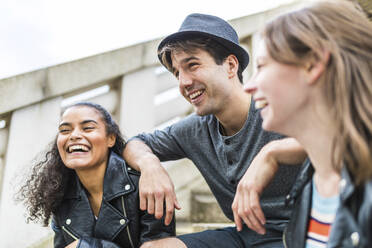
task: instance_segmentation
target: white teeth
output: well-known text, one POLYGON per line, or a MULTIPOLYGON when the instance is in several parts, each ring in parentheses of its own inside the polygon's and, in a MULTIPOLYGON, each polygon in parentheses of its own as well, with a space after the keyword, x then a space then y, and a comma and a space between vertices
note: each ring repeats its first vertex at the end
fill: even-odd
POLYGON ((198 91, 190 95, 190 98, 193 99, 198 96, 202 94, 203 91, 201 90, 198 91))
POLYGON ((89 148, 83 145, 73 145, 69 147, 68 150, 69 152, 78 151, 76 150, 81 150, 85 152, 89 151, 89 148))
POLYGON ((263 108, 268 105, 268 102, 265 100, 257 100, 255 103, 255 108, 258 109, 259 109, 263 108))

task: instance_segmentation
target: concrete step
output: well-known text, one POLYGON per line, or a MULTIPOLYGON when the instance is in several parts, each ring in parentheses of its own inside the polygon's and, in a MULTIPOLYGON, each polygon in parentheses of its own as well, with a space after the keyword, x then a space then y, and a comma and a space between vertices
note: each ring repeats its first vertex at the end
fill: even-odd
POLYGON ((37 242, 27 247, 28 248, 53 248, 54 246, 53 247, 53 242, 54 234, 51 234, 41 239, 37 242))
POLYGON ((191 203, 190 221, 194 223, 230 223, 231 221, 225 216, 211 191, 206 183, 202 183, 197 187, 191 190, 191 200, 190 205, 191 203))
POLYGON ((167 163, 162 163, 166 169, 170 176, 173 181, 177 197, 178 200, 181 206, 181 210, 177 210, 175 214, 177 219, 183 221, 190 221, 191 203, 191 190, 197 187, 201 184, 205 183, 204 179, 193 163, 187 159, 182 159, 182 160, 166 162, 167 163))
POLYGON ((233 227, 236 225, 235 224, 231 222, 229 223, 200 223, 182 222, 176 222, 176 234, 179 235, 191 233, 204 231, 207 230, 211 230, 228 227, 233 227))

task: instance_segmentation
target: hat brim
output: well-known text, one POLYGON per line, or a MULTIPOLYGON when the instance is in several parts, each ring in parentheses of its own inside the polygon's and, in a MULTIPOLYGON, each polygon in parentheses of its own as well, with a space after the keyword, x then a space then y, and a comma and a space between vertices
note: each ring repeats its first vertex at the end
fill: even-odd
POLYGON ((197 31, 181 31, 175 33, 168 36, 162 40, 158 47, 158 57, 161 63, 163 64, 159 53, 166 44, 197 37, 205 37, 210 38, 216 41, 228 49, 232 54, 236 55, 240 65, 243 71, 246 68, 249 62, 249 55, 247 51, 239 45, 235 43, 218 36, 212 35, 213 34, 197 31))

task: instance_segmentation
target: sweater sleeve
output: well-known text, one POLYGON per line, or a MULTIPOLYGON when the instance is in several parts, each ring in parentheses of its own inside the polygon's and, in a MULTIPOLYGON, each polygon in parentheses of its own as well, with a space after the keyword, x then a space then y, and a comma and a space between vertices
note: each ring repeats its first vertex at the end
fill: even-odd
POLYGON ((191 115, 178 122, 161 130, 156 130, 152 133, 142 133, 130 139, 140 139, 150 147, 155 155, 162 161, 165 161, 181 159, 187 157, 187 151, 189 146, 190 148, 193 144, 190 142, 195 141, 190 135, 193 131, 199 124, 197 120, 194 115, 191 115))

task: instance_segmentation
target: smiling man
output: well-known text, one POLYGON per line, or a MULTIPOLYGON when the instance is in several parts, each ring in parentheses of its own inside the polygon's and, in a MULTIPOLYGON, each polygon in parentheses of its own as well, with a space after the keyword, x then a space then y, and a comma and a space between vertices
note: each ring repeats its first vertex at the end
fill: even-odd
MULTIPOLYGON (((124 151, 124 157, 132 166, 141 171, 140 192, 140 207, 160 218, 163 214, 164 202, 166 211, 166 224, 170 221, 174 207, 179 208, 173 189, 173 185, 168 175, 161 165, 160 161, 188 158, 195 164, 205 179, 224 213, 230 219, 235 221, 237 228, 233 227, 190 234, 160 240, 145 244, 144 247, 270 247, 282 247, 282 232, 290 214, 290 209, 284 207, 284 198, 293 183, 298 168, 292 166, 279 168, 273 181, 264 191, 255 188, 254 181, 255 173, 247 171, 247 167, 262 168, 267 161, 282 162, 270 152, 278 149, 267 149, 256 158, 257 153, 268 143, 283 138, 278 134, 266 132, 261 129, 261 120, 258 112, 250 102, 252 97, 244 92, 242 73, 249 61, 248 53, 240 46, 236 32, 227 22, 217 17, 203 14, 191 14, 185 19, 179 31, 165 38, 158 47, 158 55, 161 62, 178 80, 180 92, 195 108, 195 113, 173 125, 151 134, 141 134, 130 140, 124 151), (261 204, 263 212, 258 204, 258 196, 262 193, 261 204), (249 227, 261 234, 258 234, 247 227, 249 227)), ((301 161, 304 156, 303 152, 292 148, 298 146, 289 146, 283 150, 285 154, 290 154, 291 162, 301 161)))

